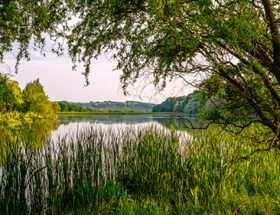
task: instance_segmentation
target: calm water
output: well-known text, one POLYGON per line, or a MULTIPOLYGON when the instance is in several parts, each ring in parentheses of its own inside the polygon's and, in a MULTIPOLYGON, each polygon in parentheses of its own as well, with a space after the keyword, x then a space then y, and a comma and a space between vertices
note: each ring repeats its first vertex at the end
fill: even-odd
MULTIPOLYGON (((0 165, 6 162, 7 156, 12 153, 17 157, 26 154, 25 149, 33 151, 40 157, 46 148, 50 147, 50 145, 45 143, 51 143, 52 150, 57 152, 59 155, 59 144, 63 138, 70 138, 67 142, 68 143, 72 141, 70 139, 74 138, 82 133, 81 131, 101 131, 104 145, 111 143, 110 140, 111 137, 117 137, 122 139, 122 135, 132 133, 136 134, 146 128, 151 128, 162 131, 169 134, 172 129, 179 138, 180 150, 185 149, 185 143, 191 141, 192 137, 186 130, 186 121, 179 118, 174 118, 169 115, 157 114, 150 114, 142 115, 138 114, 136 115, 75 115, 59 116, 58 121, 41 121, 16 133, 13 132, 4 128, 0 128, 0 165), (23 147, 21 146, 27 146, 27 148, 23 147)), ((2 174, 0 170, 0 179, 2 174)), ((55 154, 51 155, 55 157, 55 154)))
MULTIPOLYGON (((85 166, 80 167, 82 172, 86 172, 91 171, 90 176, 97 187, 103 181, 110 179, 114 180, 121 164, 128 159, 123 153, 125 149, 131 147, 129 138, 136 144, 133 140, 137 140, 138 136, 142 130, 151 127, 157 131, 160 130, 160 134, 168 136, 172 129, 179 138, 178 145, 178 150, 183 160, 185 156, 185 148, 192 140, 192 136, 184 129, 186 121, 181 119, 175 119, 167 115, 156 115, 148 114, 146 115, 80 115, 60 116, 57 121, 42 121, 31 126, 19 133, 15 135, 10 131, 4 129, 0 130, 0 158, 0 180, 5 186, 0 187, 0 192, 4 192, 6 185, 9 186, 9 178, 10 172, 16 175, 16 179, 27 184, 24 190, 25 196, 25 201, 30 205, 39 185, 44 199, 48 199, 49 192, 48 188, 50 179, 55 179, 57 184, 62 185, 69 182, 69 186, 73 186, 73 180, 68 179, 74 177, 77 171, 76 167, 73 162, 79 163, 81 153, 84 156, 92 155, 80 163, 85 166), (2 165, 13 161, 17 161, 16 167, 7 165, 7 166, 2 165), (86 161, 90 161, 91 165, 86 165, 86 161), (67 168, 67 179, 64 174, 67 168), (6 133, 5 137, 2 136, 5 131, 6 133), (33 176, 36 171, 36 177, 33 176)), ((20 191, 16 190, 13 192, 17 193, 20 191)))
POLYGON ((173 128, 178 129, 182 129, 187 128, 186 121, 177 118, 176 120, 168 115, 161 115, 157 114, 155 115, 149 114, 144 115, 92 115, 78 116, 80 115, 60 116, 59 119, 59 125, 56 129, 51 132, 51 138, 55 140, 59 137, 65 136, 67 134, 75 134, 77 131, 91 127, 103 129, 106 133, 106 130, 117 130, 124 129, 124 130, 133 128, 137 129, 146 128, 151 126, 160 129, 169 129, 173 128))
POLYGON ((81 133, 81 131, 95 129, 93 130, 102 131, 106 138, 109 138, 115 134, 121 134, 123 131, 136 133, 146 128, 151 127, 155 128, 157 130, 162 130, 169 133, 173 129, 182 142, 192 139, 190 134, 185 129, 187 126, 186 121, 181 118, 174 118, 169 115, 157 114, 148 114, 144 115, 138 114, 136 115, 75 115, 59 116, 58 121, 41 121, 16 133, 12 131, 0 128, 0 164, 6 160, 6 157, 9 151, 16 151, 18 155, 22 143, 28 144, 28 148, 36 149, 40 151, 44 147, 49 138, 55 143, 58 143, 61 138, 72 138, 81 133))
MULTIPOLYGON (((54 187, 59 196, 64 194, 65 186, 73 188, 76 183, 81 176, 93 186, 98 186, 108 180, 115 180, 118 175, 119 177, 131 161, 135 163, 134 156, 137 151, 137 143, 144 141, 146 144, 145 134, 142 130, 151 127, 151 132, 159 132, 157 138, 166 135, 167 139, 163 139, 171 142, 172 138, 170 134, 172 130, 179 137, 178 142, 178 151, 182 159, 186 158, 185 147, 192 141, 192 137, 183 129, 185 125, 183 120, 173 118, 167 115, 156 115, 148 114, 146 115, 80 115, 60 116, 57 121, 41 121, 23 129, 17 133, 3 128, 0 132, 0 193, 4 193, 9 189, 9 195, 18 200, 17 196, 13 197, 13 194, 21 194, 21 202, 27 205, 36 204, 37 199, 36 194, 40 195, 41 203, 42 207, 48 209, 48 201, 51 197, 54 187), (140 137, 140 142, 136 142, 140 137)), ((83 186, 83 179, 79 185, 83 186)), ((166 145, 162 141, 161 145, 166 145)))

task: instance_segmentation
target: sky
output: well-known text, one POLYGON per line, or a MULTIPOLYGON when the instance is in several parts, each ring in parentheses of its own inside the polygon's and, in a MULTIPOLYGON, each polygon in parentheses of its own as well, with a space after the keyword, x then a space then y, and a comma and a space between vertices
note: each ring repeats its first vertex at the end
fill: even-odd
POLYGON ((128 96, 124 96, 121 86, 120 79, 121 71, 114 70, 116 63, 109 56, 104 54, 92 64, 92 71, 89 76, 90 85, 85 87, 85 78, 82 74, 82 67, 75 71, 72 70, 72 63, 69 57, 65 56, 59 57, 51 53, 47 53, 47 57, 43 57, 38 51, 31 51, 31 61, 23 60, 20 65, 18 74, 15 74, 14 68, 15 62, 15 56, 10 53, 6 54, 4 61, 5 63, 0 64, 0 71, 6 73, 8 72, 12 74, 11 80, 17 80, 22 90, 27 83, 38 78, 44 87, 45 92, 49 97, 51 101, 70 101, 74 102, 107 101, 137 101, 153 103, 160 103, 169 97, 186 95, 192 92, 193 88, 187 86, 182 79, 175 81, 168 82, 166 89, 159 93, 151 83, 150 85, 147 79, 142 78, 133 86, 129 86, 128 91, 130 95, 128 96))

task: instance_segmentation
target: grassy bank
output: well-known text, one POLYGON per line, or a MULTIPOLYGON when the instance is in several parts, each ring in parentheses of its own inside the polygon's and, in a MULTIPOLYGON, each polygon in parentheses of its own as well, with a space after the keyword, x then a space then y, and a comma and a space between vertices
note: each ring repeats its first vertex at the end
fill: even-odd
POLYGON ((280 210, 280 178, 279 169, 280 157, 278 151, 274 151, 258 154, 249 160, 236 162, 232 165, 224 165, 229 161, 235 158, 249 153, 254 149, 249 140, 224 133, 218 128, 213 127, 205 131, 200 131, 192 134, 192 139, 181 142, 178 136, 174 133, 153 128, 142 130, 131 129, 126 131, 103 131, 92 128, 81 132, 77 135, 62 137, 57 142, 49 141, 39 150, 33 150, 27 146, 34 144, 29 142, 22 148, 19 156, 14 153, 9 153, 9 159, 0 171, 1 182, 0 187, 0 214, 41 214, 45 212, 49 214, 210 214, 277 214, 280 210))

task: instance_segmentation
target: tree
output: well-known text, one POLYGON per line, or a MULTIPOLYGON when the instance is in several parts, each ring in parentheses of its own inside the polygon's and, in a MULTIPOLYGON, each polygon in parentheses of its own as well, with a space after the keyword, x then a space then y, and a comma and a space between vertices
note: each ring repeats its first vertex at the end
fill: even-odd
POLYGON ((19 110, 20 109, 22 104, 23 104, 23 98, 21 90, 19 87, 17 82, 10 80, 7 76, 0 74, 0 112, 13 111, 19 110))
POLYGON ((66 101, 61 101, 57 104, 59 104, 61 112, 65 112, 69 111, 69 103, 66 101))
MULTIPOLYGON (((3 62, 4 53, 12 50, 15 42, 19 44, 19 48, 17 56, 17 62, 16 69, 21 58, 29 59, 28 45, 33 38, 35 48, 36 47, 42 50, 45 45, 46 33, 54 40, 56 41, 65 28, 60 28, 60 23, 65 23, 66 15, 71 1, 49 0, 45 1, 29 0, 20 1, 16 0, 4 0, 0 2, 0 62, 3 62)), ((61 44, 57 43, 58 46, 54 50, 58 51, 61 50, 61 44)))
POLYGON ((158 105, 155 105, 152 110, 154 112, 173 112, 173 106, 174 108, 176 101, 177 103, 177 99, 174 97, 172 97, 165 100, 165 101, 158 105))
POLYGON ((57 103, 53 103, 49 101, 48 96, 46 95, 42 85, 39 80, 40 79, 37 79, 27 84, 23 91, 24 105, 25 112, 26 111, 30 111, 35 113, 45 118, 53 118, 58 113, 59 109, 59 107, 57 103))
POLYGON ((166 99, 165 101, 160 104, 154 106, 153 108, 153 112, 172 112, 176 110, 177 112, 184 113, 184 115, 198 119, 196 118, 200 117, 200 115, 206 113, 203 111, 199 111, 202 110, 207 110, 210 108, 206 108, 206 101, 202 99, 204 94, 199 91, 195 91, 186 96, 180 97, 174 97, 166 99))
POLYGON ((198 0, 194 1, 174 0, 139 0, 135 1, 127 0, 88 1, 76 0, 75 12, 80 21, 72 31, 68 38, 70 53, 74 62, 84 61, 85 65, 85 76, 89 74, 91 61, 105 51, 113 50, 113 57, 118 61, 117 68, 122 70, 121 80, 125 90, 129 83, 134 83, 143 73, 148 72, 154 75, 154 83, 163 87, 170 77, 181 76, 187 81, 185 75, 190 74, 200 77, 196 82, 188 82, 205 92, 205 96, 212 100, 215 114, 206 114, 211 122, 234 126, 241 130, 252 124, 261 124, 269 131, 266 137, 268 148, 280 148, 280 53, 280 2, 276 0, 198 0))

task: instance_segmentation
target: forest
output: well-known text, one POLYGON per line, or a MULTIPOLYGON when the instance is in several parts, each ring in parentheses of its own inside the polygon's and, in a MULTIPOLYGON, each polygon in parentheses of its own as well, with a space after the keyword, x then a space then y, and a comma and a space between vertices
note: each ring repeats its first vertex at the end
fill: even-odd
POLYGON ((92 101, 87 103, 75 102, 59 101, 58 103, 60 107, 61 112, 92 112, 96 111, 101 112, 151 112, 154 105, 155 104, 148 103, 131 101, 121 102, 110 101, 98 102, 94 102, 92 101))
POLYGON ((203 101, 202 93, 197 91, 186 96, 180 97, 172 97, 168 98, 163 102, 160 104, 154 106, 152 110, 153 110, 153 112, 171 112, 183 113, 188 116, 199 117, 200 113, 202 114, 205 104, 206 106, 206 101, 203 101))

